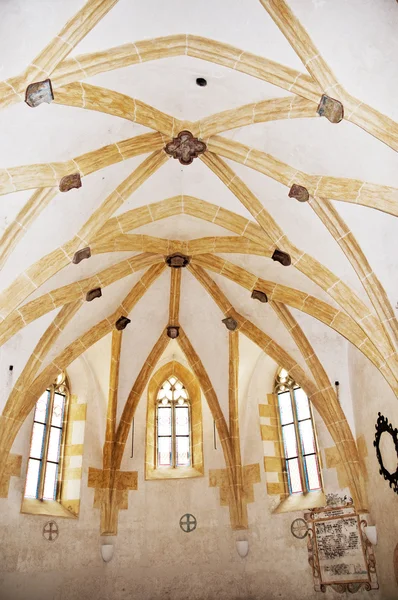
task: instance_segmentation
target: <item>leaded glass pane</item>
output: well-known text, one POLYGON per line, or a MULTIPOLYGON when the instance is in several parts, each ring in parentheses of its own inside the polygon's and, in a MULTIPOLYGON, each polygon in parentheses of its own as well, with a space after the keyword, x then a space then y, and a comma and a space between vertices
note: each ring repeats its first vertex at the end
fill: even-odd
POLYGON ((58 462, 59 458, 61 438, 61 429, 51 427, 49 441, 47 456, 47 460, 54 462, 58 462))
POLYGON ((302 492, 302 488, 299 467, 299 463, 297 458, 287 461, 289 478, 291 493, 295 493, 302 492))
POLYGON ((171 451, 171 437, 158 437, 158 466, 171 466, 172 462, 171 461, 172 456, 171 451))
POLYGON ((54 500, 56 497, 56 489, 57 477, 58 465, 53 463, 47 462, 46 467, 45 480, 43 494, 43 499, 50 500, 54 500))
POLYGON ((284 446, 285 450, 285 457, 288 458, 295 457, 298 455, 296 437, 294 424, 290 424, 292 425, 287 425, 282 428, 284 446))
POLYGON ((171 407, 166 407, 158 406, 158 436, 170 436, 172 431, 171 414, 171 407))
POLYGON ((157 462, 158 466, 170 466, 174 467, 190 465, 190 424, 189 407, 187 404, 188 394, 182 382, 178 380, 176 376, 171 376, 165 381, 160 390, 157 397, 160 402, 157 409, 157 452, 158 458, 157 462))
POLYGON ((190 466, 190 454, 189 449, 190 451, 189 437, 176 437, 176 448, 177 458, 176 462, 177 466, 190 466))
POLYGON ((304 457, 306 467, 308 482, 308 486, 310 490, 320 489, 321 486, 320 481, 317 459, 316 454, 304 457))
POLYGON ((286 391, 278 394, 278 398, 280 413, 281 424, 284 425, 293 422, 293 416, 291 400, 290 392, 286 391))
POLYGON ((315 444, 311 419, 299 422, 299 427, 303 454, 310 454, 315 452, 315 444))
POLYGON ((39 477, 41 461, 33 459, 29 459, 26 480, 25 492, 25 496, 31 498, 37 498, 39 477))
POLYGON ((40 459, 42 458, 44 439, 45 429, 45 425, 41 423, 34 422, 33 427, 31 443, 30 452, 30 457, 40 459))
POLYGON ((294 391, 294 396, 296 404, 297 410, 297 416, 299 421, 304 419, 311 418, 308 399, 304 391, 300 388, 296 388, 294 391))
POLYGON ((54 397, 53 407, 53 411, 51 425, 58 427, 62 427, 63 417, 65 402, 65 395, 55 392, 54 397))
POLYGON ((34 417, 34 421, 37 421, 42 423, 46 423, 47 412, 50 396, 50 391, 46 390, 39 399, 36 403, 35 413, 34 417))
POLYGON ((189 435, 189 410, 187 406, 176 406, 175 411, 175 431, 176 435, 189 435))

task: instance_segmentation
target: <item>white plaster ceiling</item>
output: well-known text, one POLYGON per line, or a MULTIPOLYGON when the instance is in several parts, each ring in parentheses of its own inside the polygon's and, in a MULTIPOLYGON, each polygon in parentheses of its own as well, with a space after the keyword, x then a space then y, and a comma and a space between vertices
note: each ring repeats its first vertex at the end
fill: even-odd
MULTIPOLYGON (((121 0, 73 50, 71 56, 145 39, 180 33, 189 33, 225 42, 304 72, 304 66, 258 0, 204 0, 195 3, 184 0, 121 0)), ((354 95, 392 118, 398 119, 397 95, 398 13, 395 2, 375 2, 371 0, 292 0, 288 2, 343 85, 354 95)), ((249 75, 187 56, 179 56, 135 65, 89 77, 86 82, 130 95, 182 120, 194 120, 248 103, 291 94, 249 75), (204 88, 196 86, 196 77, 205 77, 209 84, 204 88)), ((222 133, 226 137, 267 152, 307 173, 363 179, 380 184, 398 187, 398 157, 391 148, 347 121, 335 126, 324 119, 312 118, 256 124, 222 133)), ((0 167, 11 167, 25 164, 68 160, 96 148, 150 131, 144 127, 113 116, 52 103, 32 110, 23 102, 0 111, 0 167)), ((138 156, 86 176, 81 189, 57 195, 35 220, 7 260, 0 277, 0 289, 4 289, 27 267, 72 237, 109 194, 146 156, 138 156)), ((246 166, 226 161, 250 188, 297 246, 309 253, 346 282, 369 307, 370 302, 350 263, 311 208, 287 197, 287 188, 246 166)), ((83 0, 2 0, 0 30, 0 79, 21 72, 83 4, 83 0)), ((222 313, 192 275, 183 271, 180 320, 208 372, 225 414, 228 406, 228 337, 221 320, 222 313)), ((116 211, 117 216, 137 207, 177 195, 192 195, 251 219, 250 214, 227 187, 198 159, 185 168, 171 158, 116 211)), ((119 396, 122 405, 141 367, 168 319, 169 273, 167 269, 132 311, 132 323, 123 335, 119 396)), ((385 288, 392 306, 398 301, 396 262, 398 230, 395 217, 361 206, 334 201, 334 205, 347 222, 385 288)), ((83 307, 55 343, 43 366, 49 363, 66 345, 114 310, 143 272, 129 276, 103 289, 103 297, 83 307)), ((214 279, 236 308, 274 338, 306 369, 297 347, 270 307, 253 302, 248 291, 216 274, 214 279)), ((289 285, 337 306, 327 293, 293 267, 287 269, 265 257, 232 254, 221 256, 266 279, 289 285)), ((184 214, 142 226, 133 232, 165 238, 187 240, 199 237, 234 234, 218 226, 184 214)), ((307 336, 325 360, 325 368, 333 379, 343 369, 340 352, 346 341, 314 319, 294 311, 307 336), (340 354, 337 362, 326 360, 328 352, 340 354)), ((27 301, 58 287, 89 276, 135 253, 118 252, 95 255, 88 261, 62 269, 34 292, 27 301)), ((17 344, 13 338, 2 348, 7 354, 7 362, 20 364, 19 372, 28 356, 21 348, 32 351, 46 325, 55 317, 55 311, 19 332, 17 344)), ((28 190, 0 197, 0 226, 4 231, 32 194, 28 190)), ((245 347, 244 386, 259 356, 245 347)))

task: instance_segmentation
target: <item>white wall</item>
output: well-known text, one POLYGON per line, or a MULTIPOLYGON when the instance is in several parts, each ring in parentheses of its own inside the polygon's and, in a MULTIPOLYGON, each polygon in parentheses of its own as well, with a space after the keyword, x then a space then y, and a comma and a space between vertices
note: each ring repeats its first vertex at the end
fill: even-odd
MULTIPOLYGON (((245 441, 241 444, 244 464, 259 462, 262 482, 255 485, 255 503, 248 505, 249 527, 248 532, 234 532, 230 529, 228 508, 220 506, 218 488, 209 488, 208 469, 224 467, 221 445, 215 451, 213 445, 213 422, 205 400, 202 396, 204 436, 205 477, 190 480, 144 481, 144 446, 146 403, 146 390, 136 411, 134 458, 130 458, 131 438, 127 443, 122 469, 138 471, 138 491, 129 492, 129 509, 119 513, 119 532, 117 537, 100 539, 99 530, 99 511, 93 508, 94 490, 87 488, 87 473, 90 466, 100 467, 107 391, 107 368, 110 342, 105 338, 68 369, 73 392, 85 397, 88 403, 83 470, 81 510, 78 520, 57 519, 60 531, 59 539, 51 544, 42 538, 42 529, 47 517, 22 515, 19 511, 24 478, 12 478, 9 499, 0 499, 0 557, 1 563, 0 600, 120 600, 193 599, 298 600, 319 598, 314 591, 311 570, 308 564, 306 542, 298 540, 290 534, 290 524, 300 513, 272 515, 266 490, 258 412, 258 404, 272 390, 276 364, 243 341, 240 346, 244 357, 251 357, 251 367, 242 360, 240 405, 241 429, 245 441), (179 517, 188 512, 195 514, 199 525, 194 533, 184 534, 179 527, 179 517), (99 551, 100 543, 113 541, 115 545, 114 559, 108 564, 103 564, 99 551), (248 538, 250 546, 248 557, 242 560, 235 550, 235 540, 248 538)), ((174 358, 187 365, 176 343, 172 341, 156 368, 174 358)), ((356 598, 394 598, 373 591, 371 595, 358 593, 356 598)), ((29 428, 20 431, 19 437, 29 438, 30 432, 29 428)), ((329 590, 324 598, 342 597, 329 590)), ((380 567, 381 571, 391 580, 390 570, 380 567)))
MULTIPOLYGON (((377 526, 378 536, 378 544, 375 550, 379 580, 381 586, 383 598, 394 599, 398 598, 398 586, 395 580, 393 569, 393 553, 398 540, 398 495, 390 488, 388 482, 379 474, 379 465, 373 444, 378 412, 387 417, 394 427, 398 427, 398 401, 382 376, 360 352, 350 345, 348 352, 348 362, 350 373, 350 381, 357 432, 357 436, 364 435, 368 456, 366 461, 368 473, 368 492, 370 511, 372 523, 377 526)), ((386 447, 384 457, 393 468, 398 468, 397 456, 392 447, 386 447)))

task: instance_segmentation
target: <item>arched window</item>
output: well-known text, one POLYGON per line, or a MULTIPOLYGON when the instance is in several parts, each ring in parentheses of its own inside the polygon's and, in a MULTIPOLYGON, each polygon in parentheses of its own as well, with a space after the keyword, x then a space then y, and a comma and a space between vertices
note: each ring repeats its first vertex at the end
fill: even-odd
POLYGON ((286 471, 290 494, 311 492, 322 489, 317 444, 311 406, 306 394, 294 381, 285 369, 280 369, 276 378, 275 392, 277 393, 286 471))
POLYGON ((70 394, 66 373, 61 373, 36 402, 25 488, 25 497, 40 500, 60 500, 60 485, 62 469, 62 450, 64 443, 65 426, 67 418, 68 401, 70 394))
POLYGON ((157 468, 168 467, 174 468, 191 466, 191 427, 190 406, 188 393, 182 382, 173 375, 166 379, 160 388, 157 396, 156 431, 156 437, 157 441, 156 450, 156 464, 157 468))
POLYGON ((145 480, 174 479, 202 477, 204 473, 203 450, 203 430, 201 400, 201 390, 198 380, 192 372, 177 361, 172 360, 159 368, 153 375, 148 385, 145 454, 145 480))

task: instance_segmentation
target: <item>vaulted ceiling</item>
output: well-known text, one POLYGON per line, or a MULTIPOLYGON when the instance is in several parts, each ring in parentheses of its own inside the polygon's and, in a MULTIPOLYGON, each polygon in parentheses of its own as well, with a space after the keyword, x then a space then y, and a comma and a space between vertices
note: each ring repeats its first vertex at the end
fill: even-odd
POLYGON ((3 0, 0 45, 1 64, 0 103, 0 186, 3 233, 0 242, 1 285, 0 304, 0 339, 6 352, 14 353, 15 375, 20 376, 40 338, 56 317, 64 330, 50 341, 35 371, 35 377, 53 365, 65 365, 112 328, 118 315, 127 313, 132 322, 125 331, 118 400, 123 404, 148 354, 169 320, 170 268, 161 268, 167 255, 178 251, 192 258, 182 274, 179 320, 206 368, 225 412, 228 402, 228 333, 221 321, 233 309, 243 316, 237 323, 242 333, 251 321, 258 329, 248 337, 290 368, 300 365, 303 377, 322 389, 322 378, 311 357, 311 345, 332 380, 343 366, 345 338, 359 348, 380 370, 395 392, 398 388, 397 325, 394 308, 398 297, 396 269, 398 197, 398 116, 397 99, 398 10, 395 2, 268 0, 170 1, 93 0, 44 3, 40 0, 3 0), (207 150, 185 166, 165 153, 165 146, 184 129, 206 143, 207 150), (24 102, 27 85, 50 78, 54 99, 33 109, 24 102), (322 96, 330 97, 333 108, 344 111, 344 118, 337 124, 318 114, 322 96), (82 186, 66 192, 58 191, 62 177, 80 173, 82 186), (75 264, 74 253, 89 245, 92 257, 75 264), (276 249, 290 256, 290 267, 271 259, 276 249), (103 297, 85 303, 87 291, 101 286, 103 297), (267 293, 267 305, 250 298, 253 288, 267 293), (276 342, 259 340, 260 330, 276 342), (121 304, 133 288, 130 305, 121 304), (207 86, 197 86, 196 78, 205 78, 207 86), (299 192, 307 197, 303 203, 294 197, 299 192))

